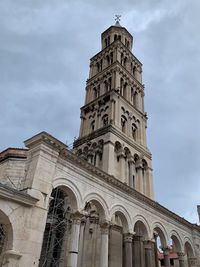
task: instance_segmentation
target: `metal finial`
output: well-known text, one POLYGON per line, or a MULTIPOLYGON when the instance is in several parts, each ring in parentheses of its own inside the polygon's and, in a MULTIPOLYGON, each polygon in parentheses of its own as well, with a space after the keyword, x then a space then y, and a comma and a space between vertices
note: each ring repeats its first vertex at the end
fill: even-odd
POLYGON ((121 15, 115 15, 115 20, 117 25, 119 23, 121 19, 121 15))

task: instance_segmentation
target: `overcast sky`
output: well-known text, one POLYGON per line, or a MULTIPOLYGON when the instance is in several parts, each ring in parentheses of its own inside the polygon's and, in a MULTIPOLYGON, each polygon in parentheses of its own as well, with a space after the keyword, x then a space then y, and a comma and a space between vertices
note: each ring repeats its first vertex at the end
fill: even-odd
POLYGON ((181 216, 193 222, 197 222, 196 204, 200 204, 200 99, 200 4, 200 0, 104 0, 100 1, 94 0, 0 0, 0 6, 0 144, 0 150, 10 147, 23 147, 24 140, 42 131, 46 131, 62 141, 71 144, 79 131, 79 108, 84 104, 85 82, 88 77, 89 65, 89 59, 100 50, 100 34, 107 28, 114 23, 114 14, 122 14, 121 25, 127 28, 134 38, 133 52, 143 64, 143 81, 145 85, 145 109, 148 114, 148 145, 153 155, 154 180, 156 200, 181 216))

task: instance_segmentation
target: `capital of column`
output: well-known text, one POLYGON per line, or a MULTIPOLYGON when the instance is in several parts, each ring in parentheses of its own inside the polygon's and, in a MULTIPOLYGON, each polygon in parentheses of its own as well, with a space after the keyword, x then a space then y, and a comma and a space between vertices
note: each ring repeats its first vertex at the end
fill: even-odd
POLYGON ((196 266, 197 262, 197 258, 195 257, 190 257, 189 256, 188 261, 191 267, 192 266, 196 266))
POLYGON ((84 214, 83 214, 78 211, 74 212, 76 213, 71 214, 72 223, 75 224, 79 224, 77 225, 81 224, 82 220, 86 217, 84 217, 84 214))
POLYGON ((124 242, 127 243, 132 243, 133 238, 133 234, 131 233, 125 233, 123 237, 124 242))
POLYGON ((184 252, 177 252, 178 260, 179 258, 179 263, 183 263, 184 262, 184 258, 185 254, 184 252))
POLYGON ((100 226, 101 234, 106 235, 110 234, 109 233, 110 222, 106 221, 104 221, 100 223, 100 226))

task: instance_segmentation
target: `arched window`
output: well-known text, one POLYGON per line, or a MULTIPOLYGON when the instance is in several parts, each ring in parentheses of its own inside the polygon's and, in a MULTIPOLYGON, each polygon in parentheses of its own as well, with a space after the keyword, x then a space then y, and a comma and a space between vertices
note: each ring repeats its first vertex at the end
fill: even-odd
POLYGON ((108 41, 106 37, 104 43, 105 41, 105 47, 109 46, 108 45, 108 41))
POLYGON ((123 89, 124 81, 122 77, 120 80, 120 95, 123 95, 123 89))
POLYGON ((108 36, 108 45, 110 45, 110 36, 108 36))
POLYGON ((91 129, 91 131, 92 133, 95 129, 95 121, 94 119, 91 123, 90 127, 91 129))
POLYGON ((137 128, 136 124, 133 123, 132 126, 132 136, 135 141, 136 139, 136 134, 137 128))
POLYGON ((122 41, 121 40, 121 35, 118 35, 118 40, 122 41))
POLYGON ((93 97, 94 101, 98 96, 97 95, 97 88, 95 86, 93 89, 93 97))
POLYGON ((136 90, 134 93, 133 103, 134 107, 136 107, 137 109, 137 104, 138 94, 136 90))
POLYGON ((112 65, 113 61, 113 52, 111 52, 110 55, 110 62, 112 65))
POLYGON ((134 101, 134 90, 135 89, 131 88, 131 102, 133 105, 134 101))
POLYGON ((125 116, 123 114, 121 117, 121 129, 123 133, 126 133, 126 125, 127 127, 126 123, 127 125, 127 120, 125 116))
POLYGON ((112 88, 112 77, 109 77, 108 82, 108 89, 111 90, 112 88))
POLYGON ((110 65, 110 58, 108 54, 106 57, 107 65, 110 65))
POLYGON ((123 97, 126 98, 127 98, 127 83, 125 83, 123 87, 123 97))
POLYGON ((97 71, 98 73, 100 70, 100 66, 99 62, 96 63, 97 71))
POLYGON ((132 69, 132 73, 135 78, 136 76, 136 67, 135 65, 132 69))
POLYGON ((117 34, 115 34, 114 36, 114 40, 115 42, 118 38, 117 39, 117 34))
POLYGON ((108 125, 108 114, 106 114, 102 117, 102 121, 103 127, 108 125))
POLYGON ((105 81, 104 82, 104 89, 106 90, 104 90, 106 94, 108 91, 108 84, 107 80, 105 81))
POLYGON ((125 54, 121 53, 120 63, 123 64, 124 56, 124 55, 125 54))
POLYGON ((127 58, 127 57, 125 57, 123 61, 124 68, 125 66, 126 68, 127 58))

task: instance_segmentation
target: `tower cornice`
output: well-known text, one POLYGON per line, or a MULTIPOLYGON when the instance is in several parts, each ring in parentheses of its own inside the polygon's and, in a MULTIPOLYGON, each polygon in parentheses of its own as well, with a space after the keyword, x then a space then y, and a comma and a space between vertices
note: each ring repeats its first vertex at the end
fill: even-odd
POLYGON ((90 57, 90 61, 94 61, 98 59, 98 58, 106 53, 111 49, 113 48, 111 47, 115 48, 119 48, 119 47, 119 45, 121 46, 120 49, 121 48, 125 49, 127 53, 129 53, 130 57, 131 55, 136 64, 138 64, 141 68, 143 64, 140 61, 131 51, 130 49, 126 49, 128 48, 119 40, 117 40, 113 42, 105 48, 103 49, 92 57, 91 59, 90 57))

